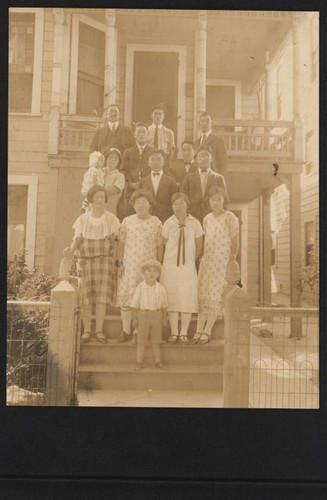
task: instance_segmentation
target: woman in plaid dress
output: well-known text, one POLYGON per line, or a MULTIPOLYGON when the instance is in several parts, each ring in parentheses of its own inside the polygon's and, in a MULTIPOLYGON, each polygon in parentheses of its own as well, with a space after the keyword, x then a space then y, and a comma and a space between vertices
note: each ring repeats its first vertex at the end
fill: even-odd
POLYGON ((89 190, 87 197, 91 207, 91 211, 78 217, 73 226, 75 233, 72 244, 64 250, 64 256, 72 256, 77 249, 82 271, 82 303, 83 311, 84 333, 81 340, 85 343, 90 341, 91 333, 91 323, 92 305, 95 304, 96 326, 96 337, 99 342, 106 344, 107 340, 102 331, 107 304, 113 302, 115 289, 114 270, 114 241, 118 235, 120 224, 116 216, 105 210, 105 204, 108 200, 107 194, 104 187, 96 185, 89 190))

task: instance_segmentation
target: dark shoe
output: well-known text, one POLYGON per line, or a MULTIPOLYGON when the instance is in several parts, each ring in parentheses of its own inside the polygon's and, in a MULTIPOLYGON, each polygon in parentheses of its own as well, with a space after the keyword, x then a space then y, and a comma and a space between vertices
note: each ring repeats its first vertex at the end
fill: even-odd
POLYGON ((90 342, 91 338, 91 336, 90 332, 86 332, 82 335, 81 340, 81 344, 85 344, 90 342))
POLYGON ((96 333, 96 338, 100 343, 107 344, 107 339, 104 334, 100 331, 96 333))
POLYGON ((155 364, 155 368, 162 370, 167 370, 167 367, 160 362, 156 362, 155 364))
POLYGON ((134 371, 141 371, 143 367, 142 363, 137 362, 134 368, 134 371))
POLYGON ((128 334, 124 332, 122 332, 116 340, 117 343, 122 343, 127 342, 131 340, 131 335, 128 334))

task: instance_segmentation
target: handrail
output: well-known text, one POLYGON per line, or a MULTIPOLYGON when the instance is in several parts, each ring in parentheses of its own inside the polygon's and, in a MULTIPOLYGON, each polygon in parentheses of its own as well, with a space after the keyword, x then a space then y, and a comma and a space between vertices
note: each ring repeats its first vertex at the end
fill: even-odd
POLYGON ((32 310, 48 310, 50 306, 50 301, 38 301, 16 300, 8 300, 7 303, 7 307, 11 309, 17 309, 22 308, 32 310))
POLYGON ((296 317, 300 316, 315 317, 319 317, 319 308, 315 307, 311 308, 297 307, 270 307, 264 306, 266 307, 253 307, 250 309, 251 317, 257 317, 269 313, 269 316, 278 316, 282 315, 284 317, 296 317))

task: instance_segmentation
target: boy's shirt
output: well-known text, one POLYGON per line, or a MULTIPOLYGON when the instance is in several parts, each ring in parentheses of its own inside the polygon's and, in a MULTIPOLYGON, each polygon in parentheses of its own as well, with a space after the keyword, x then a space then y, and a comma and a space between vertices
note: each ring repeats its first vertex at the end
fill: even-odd
POLYGON ((158 281, 152 286, 148 285, 145 280, 137 286, 131 303, 131 308, 139 309, 152 310, 157 310, 162 308, 166 308, 168 304, 165 288, 158 281))

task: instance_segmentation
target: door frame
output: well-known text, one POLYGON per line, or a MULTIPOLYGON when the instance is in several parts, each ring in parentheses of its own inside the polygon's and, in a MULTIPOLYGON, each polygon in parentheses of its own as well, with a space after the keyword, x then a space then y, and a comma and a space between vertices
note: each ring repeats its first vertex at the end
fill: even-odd
POLYGON ((78 69, 79 41, 79 26, 80 22, 88 25, 100 31, 106 32, 106 26, 82 14, 72 14, 72 35, 71 49, 70 72, 69 97, 68 108, 68 115, 76 115, 77 99, 78 69))
POLYGON ((233 210, 237 210, 241 211, 241 219, 242 223, 240 228, 241 238, 241 245, 242 243, 241 250, 241 280, 243 285, 243 289, 246 293, 248 282, 248 205, 241 203, 228 203, 228 210, 232 211, 233 210))
MULTIPOLYGON (((179 144, 185 139, 185 114, 186 108, 185 104, 186 74, 186 46, 182 45, 173 45, 155 44, 151 45, 145 44, 132 44, 126 43, 126 50, 125 83, 125 96, 124 119, 124 124, 129 126, 132 122, 132 106, 133 98, 134 76, 134 52, 171 52, 178 53, 179 57, 178 76, 177 114, 182 117, 177 121, 177 131, 179 144), (132 76, 127 78, 127 75, 131 75, 132 76)), ((181 151, 179 147, 177 151, 181 151)))
POLYGON ((242 118, 242 87, 241 82, 240 80, 218 79, 206 79, 206 86, 215 86, 234 87, 235 93, 235 120, 238 120, 242 118))

